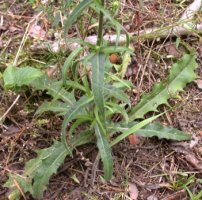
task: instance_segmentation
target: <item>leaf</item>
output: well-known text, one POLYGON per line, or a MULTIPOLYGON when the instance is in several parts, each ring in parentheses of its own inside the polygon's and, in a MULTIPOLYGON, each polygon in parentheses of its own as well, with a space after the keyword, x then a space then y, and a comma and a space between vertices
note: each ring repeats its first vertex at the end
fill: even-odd
POLYGON ((120 100, 125 103, 129 105, 130 105, 130 101, 128 95, 127 95, 123 92, 124 91, 120 89, 111 85, 108 85, 104 86, 104 93, 111 97, 113 97, 117 99, 118 100, 120 100))
POLYGON ((92 69, 92 90, 94 97, 94 101, 97 107, 98 107, 99 113, 102 117, 103 122, 105 118, 104 100, 104 74, 106 58, 106 55, 102 54, 103 53, 98 53, 91 59, 92 69))
POLYGON ((59 99, 60 99, 69 104, 70 105, 74 105, 72 104, 76 102, 75 101, 74 94, 69 92, 63 87, 62 86, 62 81, 58 81, 54 82, 50 82, 49 84, 45 85, 45 89, 49 91, 46 92, 54 98, 54 100, 59 99))
POLYGON ((175 140, 180 141, 185 140, 189 140, 191 139, 191 135, 185 133, 179 130, 172 127, 167 127, 157 123, 154 124, 150 124, 141 129, 138 130, 134 133, 140 136, 147 137, 151 137, 156 136, 160 139, 164 138, 165 139, 175 140))
POLYGON ((125 121, 126 124, 128 124, 128 115, 125 109, 125 104, 120 104, 109 102, 107 102, 107 106, 106 106, 109 110, 110 111, 112 112, 108 114, 112 115, 110 114, 120 113, 123 117, 125 121))
POLYGON ((36 198, 42 198, 44 190, 45 190, 51 176, 52 175, 56 172, 59 166, 63 163, 65 158, 69 153, 70 152, 64 151, 64 146, 59 142, 55 142, 54 145, 49 148, 50 149, 42 150, 38 151, 38 160, 35 159, 31 160, 27 163, 26 169, 29 173, 29 170, 33 170, 34 167, 35 169, 36 164, 41 165, 40 169, 36 171, 35 172, 33 175, 34 177, 33 192, 33 197, 36 198), (47 158, 48 156, 48 160, 47 158))
POLYGON ((44 112, 51 111, 59 114, 60 115, 65 115, 65 112, 66 114, 70 106, 65 103, 58 101, 52 101, 50 102, 44 102, 37 110, 35 114, 35 115, 42 114, 44 112))
POLYGON ((157 111, 157 107, 162 104, 168 104, 167 100, 178 92, 183 90, 187 83, 189 83, 195 79, 197 77, 193 70, 197 68, 197 64, 195 60, 195 55, 196 54, 193 53, 189 54, 185 54, 182 59, 182 60, 175 64, 173 66, 170 71, 170 74, 168 80, 155 85, 152 91, 152 92, 147 94, 142 97, 140 102, 132 109, 130 114, 129 116, 129 120, 132 121, 138 118, 143 118, 145 114, 151 111, 157 111))
POLYGON ((125 130, 121 130, 124 132, 121 134, 113 140, 110 144, 110 146, 113 146, 118 143, 131 134, 136 133, 136 131, 137 131, 141 128, 152 122, 154 120, 161 116, 163 113, 160 114, 152 117, 151 117, 142 121, 138 123, 134 123, 136 124, 131 127, 127 129, 127 127, 125 130))
POLYGON ((123 57, 123 59, 121 73, 120 73, 122 78, 124 78, 125 74, 126 76, 126 71, 127 71, 129 64, 130 66, 131 60, 131 54, 127 52, 126 52, 123 57))
POLYGON ((83 10, 87 8, 93 1, 94 0, 84 0, 80 2, 73 11, 68 17, 66 21, 65 20, 64 29, 65 35, 67 34, 69 29, 71 26, 83 12, 83 10))
POLYGON ((127 40, 126 45, 127 47, 129 44, 129 36, 127 32, 119 22, 112 17, 109 11, 102 6, 99 0, 94 0, 94 4, 91 5, 91 8, 95 10, 97 13, 102 12, 105 18, 106 18, 116 27, 117 43, 116 41, 117 45, 120 37, 120 31, 123 30, 125 31, 127 40))
MULTIPOLYGON (((172 127, 167 127, 162 125, 158 123, 152 123, 150 124, 145 126, 133 132, 136 135, 144 137, 153 137, 155 136, 159 138, 160 139, 165 139, 182 141, 183 140, 189 140, 191 139, 191 135, 172 127)), ((131 128, 132 127, 138 124, 138 122, 130 122, 130 123, 126 125, 125 123, 123 124, 109 124, 107 128, 108 128, 110 132, 125 132, 131 128)))
POLYGON ((72 104, 77 100, 75 100, 73 92, 69 92, 63 87, 63 83, 62 81, 54 80, 51 79, 45 75, 44 75, 31 83, 32 87, 33 87, 38 90, 46 91, 47 89, 47 94, 51 95, 54 99, 55 100, 59 99, 62 100, 70 105, 74 105, 72 104))
POLYGON ((128 48, 129 47, 115 46, 110 46, 108 47, 102 47, 100 48, 100 52, 107 54, 116 53, 121 53, 126 52, 130 55, 134 53, 133 52, 132 49, 128 48))
MULTIPOLYGON (((62 142, 54 141, 54 143, 51 147, 40 150, 37 151, 37 157, 27 162, 25 168, 23 175, 13 174, 9 173, 9 179, 4 185, 4 187, 9 187, 12 191, 9 196, 12 200, 20 199, 21 194, 15 183, 16 181, 24 193, 29 192, 31 193, 33 197, 37 198, 37 199, 42 197, 44 190, 45 190, 50 178, 57 170, 60 165, 64 162, 64 158, 69 154, 66 149, 62 142)), ((89 131, 85 131, 71 139, 72 149, 77 146, 79 146, 89 142, 93 141, 93 134, 89 131)))
POLYGON ((67 150, 70 154, 72 157, 71 148, 70 150, 68 143, 67 145, 66 135, 67 127, 68 123, 72 121, 83 108, 92 101, 93 101, 93 97, 88 97, 84 96, 82 97, 69 108, 69 110, 64 117, 63 123, 62 124, 61 135, 61 139, 67 150))
POLYGON ((40 70, 35 68, 29 67, 18 68, 13 66, 8 66, 4 72, 3 74, 4 84, 5 88, 10 89, 8 88, 12 88, 19 87, 24 85, 28 85, 33 81, 42 76, 43 76, 43 72, 40 70))
POLYGON ((67 71, 71 66, 73 59, 84 49, 80 47, 78 48, 73 51, 72 52, 68 57, 65 62, 62 68, 62 74, 63 84, 65 84, 66 79, 67 75, 67 71))
POLYGON ((97 140, 97 144, 100 154, 104 167, 104 176, 105 180, 107 180, 111 179, 113 172, 113 161, 111 153, 111 149, 107 140, 106 136, 102 133, 102 129, 100 129, 99 125, 96 123, 94 127, 95 131, 95 133, 97 140))

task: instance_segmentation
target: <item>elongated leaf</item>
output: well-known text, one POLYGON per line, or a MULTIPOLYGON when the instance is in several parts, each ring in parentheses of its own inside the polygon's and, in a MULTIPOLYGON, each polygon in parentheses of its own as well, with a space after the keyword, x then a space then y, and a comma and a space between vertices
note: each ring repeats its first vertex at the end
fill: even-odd
POLYGON ((136 131, 140 129, 150 123, 154 120, 161 116, 164 113, 157 115, 144 120, 143 121, 136 124, 130 128, 126 130, 115 139, 111 142, 110 146, 112 146, 118 143, 131 134, 136 133, 136 131))
POLYGON ((24 85, 28 85, 33 81, 42 76, 43 76, 43 72, 41 70, 34 68, 30 67, 16 68, 18 67, 8 66, 4 72, 3 74, 4 84, 5 88, 12 88, 19 87, 24 85))
POLYGON ((84 96, 81 98, 70 107, 68 112, 67 113, 64 117, 63 123, 62 124, 61 135, 61 139, 67 150, 70 154, 72 157, 71 150, 72 149, 70 149, 68 144, 67 143, 66 134, 67 136, 66 130, 67 132, 67 127, 68 123, 72 121, 77 115, 78 113, 82 111, 84 107, 92 101, 93 101, 93 97, 88 97, 84 96))
POLYGON ((197 77, 194 71, 197 67, 197 64, 195 60, 195 54, 194 53, 190 54, 185 54, 182 59, 182 60, 172 66, 168 80, 155 85, 152 91, 152 92, 147 94, 142 97, 140 102, 131 110, 130 117, 130 121, 132 121, 138 118, 143 118, 145 114, 151 111, 157 111, 157 107, 162 104, 168 104, 167 100, 178 92, 183 90, 183 86, 184 88, 188 82, 189 83, 195 79, 197 77))
POLYGON ((106 58, 106 55, 99 53, 98 53, 91 59, 92 69, 92 89, 94 97, 94 101, 98 108, 99 112, 99 113, 102 117, 102 120, 106 119, 105 118, 104 101, 104 74, 106 58))
POLYGON ((109 180, 112 176, 113 172, 113 161, 111 153, 111 149, 108 142, 106 137, 104 133, 102 133, 102 128, 101 130, 98 124, 95 124, 95 132, 97 140, 97 144, 100 154, 104 167, 104 176, 105 180, 109 180))
POLYGON ((130 48, 126 47, 116 46, 111 46, 109 47, 102 47, 100 48, 100 52, 107 54, 114 53, 121 53, 126 52, 130 54, 130 55, 134 53, 133 52, 130 48))
POLYGON ((62 68, 62 74, 63 84, 65 84, 65 82, 67 78, 66 79, 67 75, 67 72, 68 70, 71 66, 73 59, 84 49, 80 47, 76 49, 68 56, 68 57, 65 62, 62 68))
MULTIPOLYGON (((184 140, 190 140, 191 136, 189 134, 185 133, 184 132, 172 127, 167 127, 162 125, 158 123, 151 123, 141 128, 133 133, 143 137, 153 137, 155 136, 159 138, 160 139, 165 139, 181 141, 184 140)), ((122 132, 126 131, 136 124, 138 124, 138 122, 132 122, 128 124, 109 124, 108 127, 109 131, 112 132, 122 132)))
POLYGON ((37 110, 35 114, 35 115, 42 114, 44 112, 51 111, 59 114, 60 115, 65 115, 70 107, 70 106, 66 104, 68 103, 64 103, 59 101, 53 101, 51 102, 44 102, 37 110))
POLYGON ((189 140, 191 139, 191 135, 185 133, 179 130, 172 127, 161 126, 163 125, 157 123, 155 123, 157 124, 150 124, 141 129, 138 130, 134 133, 136 134, 145 137, 151 137, 155 136, 159 138, 160 139, 164 138, 165 139, 176 140, 180 141, 185 140, 189 140))
POLYGON ((85 9, 94 1, 92 0, 84 0, 80 2, 70 15, 65 22, 64 26, 65 30, 65 35, 67 34, 69 29, 71 26, 77 19, 80 15, 82 15, 84 9, 85 9))
MULTIPOLYGON (((16 183, 18 184, 24 193, 29 192, 31 193, 33 197, 37 198, 37 199, 42 197, 44 190, 45 190, 50 178, 57 170, 60 165, 64 162, 64 158, 69 154, 66 149, 62 142, 59 142, 55 141, 53 145, 51 147, 40 150, 37 151, 37 157, 27 162, 24 172, 22 175, 13 174, 9 174, 9 178, 4 187, 8 187, 8 188, 12 189, 12 191, 9 196, 9 199, 13 199, 17 200, 20 199, 21 194, 16 185, 16 183)), ((88 143, 93 141, 93 135, 90 131, 86 131, 76 136, 71 140, 72 148, 88 143)))

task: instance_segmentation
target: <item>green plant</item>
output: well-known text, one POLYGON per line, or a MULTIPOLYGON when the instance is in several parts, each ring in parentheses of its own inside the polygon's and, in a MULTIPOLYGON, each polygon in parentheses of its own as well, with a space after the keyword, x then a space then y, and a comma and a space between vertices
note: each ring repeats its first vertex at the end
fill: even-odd
POLYGON ((89 143, 96 143, 103 163, 104 173, 104 177, 107 181, 112 177, 113 171, 113 164, 112 151, 111 147, 133 133, 147 137, 155 137, 178 140, 189 140, 191 136, 171 127, 164 127, 159 124, 152 124, 150 123, 164 113, 139 121, 133 121, 139 118, 144 118, 145 114, 151 111, 157 112, 157 107, 162 104, 168 104, 167 100, 178 92, 182 90, 185 85, 196 78, 194 70, 197 66, 194 53, 185 54, 181 61, 174 65, 167 80, 155 85, 152 92, 143 96, 141 101, 132 109, 129 99, 125 92, 127 89, 132 87, 131 83, 118 74, 113 74, 111 68, 112 66, 109 61, 108 55, 115 52, 125 55, 132 54, 132 50, 128 48, 129 39, 125 47, 115 46, 108 46, 103 40, 103 14, 116 28, 116 32, 119 37, 120 31, 125 29, 117 21, 113 19, 108 11, 104 8, 104 0, 84 0, 79 3, 68 17, 65 23, 65 34, 67 34, 71 26, 84 11, 86 9, 90 8, 99 14, 99 27, 97 44, 93 45, 80 40, 66 40, 66 42, 73 41, 77 41, 81 46, 71 53, 67 58, 61 70, 61 79, 50 78, 40 70, 31 67, 19 68, 12 66, 7 67, 3 75, 5 89, 17 89, 23 86, 30 86, 35 90, 40 90, 45 91, 54 99, 50 102, 44 102, 39 108, 36 113, 36 116, 46 111, 52 111, 64 117, 61 132, 61 141, 55 141, 51 147, 37 151, 37 157, 27 162, 25 168, 23 175, 9 173, 9 179, 4 186, 13 189, 8 199, 19 199, 21 195, 20 187, 24 193, 29 192, 35 198, 41 198, 52 174, 56 173, 57 169, 63 162, 66 156, 73 156, 73 150, 78 146, 89 143), (84 52, 87 46, 89 49, 89 54, 79 59, 78 57, 84 52), (112 118, 116 114, 120 114, 120 120, 117 122, 112 118), (79 66, 82 66, 82 75, 77 73, 79 66), (93 75, 88 74, 89 66, 93 75), (77 129, 82 125, 82 129, 78 133, 77 129), (71 76, 67 76, 67 72, 71 72, 71 76))

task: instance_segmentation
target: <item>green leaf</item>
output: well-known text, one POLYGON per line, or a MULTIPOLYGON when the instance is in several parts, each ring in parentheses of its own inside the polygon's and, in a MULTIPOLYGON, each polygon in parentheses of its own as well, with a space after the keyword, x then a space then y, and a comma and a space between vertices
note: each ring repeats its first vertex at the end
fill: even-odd
MULTIPOLYGON (((9 174, 9 179, 4 185, 4 187, 9 187, 12 191, 9 196, 9 199, 15 200, 20 198, 21 194, 16 185, 16 181, 24 193, 29 192, 31 193, 33 197, 37 198, 37 199, 42 197, 44 190, 45 190, 51 176, 56 172, 58 168, 64 161, 65 157, 69 154, 66 149, 62 142, 54 141, 54 143, 51 147, 40 150, 37 151, 37 157, 27 162, 25 168, 23 175, 13 174, 9 174)), ((71 139, 72 149, 76 147, 93 141, 93 135, 90 131, 86 131, 79 134, 71 139)))
POLYGON ((59 114, 60 115, 65 115, 70 107, 70 106, 66 104, 68 103, 64 103, 59 101, 52 101, 50 102, 44 102, 37 110, 35 114, 35 115, 42 114, 44 112, 51 111, 59 114))
POLYGON ((71 67, 73 59, 84 49, 80 47, 76 49, 68 56, 68 57, 65 62, 62 68, 62 75, 63 83, 64 85, 66 80, 67 74, 67 72, 70 67, 71 67))
POLYGON ((121 134, 111 142, 110 146, 112 146, 118 143, 131 134, 136 133, 136 131, 137 131, 141 128, 152 122, 154 120, 161 116, 161 115, 165 113, 161 113, 161 114, 151 117, 140 122, 136 124, 128 129, 127 129, 121 134))
POLYGON ((64 24, 65 36, 68 32, 68 31, 72 24, 76 21, 79 16, 83 14, 83 10, 87 8, 93 1, 94 0, 84 0, 80 2, 68 17, 64 24))
POLYGON ((138 130, 134 133, 136 134, 145 137, 151 137, 155 136, 159 138, 160 139, 164 138, 165 139, 181 141, 184 140, 189 140, 191 139, 191 135, 185 133, 179 130, 172 127, 167 127, 157 123, 153 124, 150 124, 141 129, 138 130))
POLYGON ((98 53, 91 59, 92 69, 92 89, 94 97, 94 101, 97 107, 98 107, 99 113, 102 117, 103 122, 105 118, 104 100, 104 74, 106 58, 106 55, 99 53, 98 53))
POLYGON ((131 111, 129 120, 132 121, 138 118, 143 118, 145 114, 151 111, 157 111, 157 107, 162 104, 168 104, 167 100, 178 92, 183 90, 183 89, 186 85, 188 83, 192 82, 197 77, 194 71, 197 68, 197 64, 195 60, 195 55, 196 54, 193 53, 189 54, 185 54, 182 59, 171 68, 170 74, 168 80, 155 85, 151 93, 149 93, 145 95, 141 98, 141 100, 131 111))
POLYGON ((42 76, 43 76, 43 72, 41 70, 34 68, 30 67, 16 68, 18 67, 8 66, 4 72, 3 74, 4 84, 5 88, 9 89, 10 88, 20 87, 24 85, 28 85, 33 81, 42 76))
POLYGON ((130 54, 130 55, 134 53, 133 52, 130 48, 126 47, 116 46, 110 46, 108 47, 102 47, 100 48, 100 52, 107 54, 114 53, 121 53, 126 52, 130 54))
POLYGON ((69 144, 68 146, 66 136, 67 132, 66 134, 67 130, 67 127, 68 123, 72 121, 79 113, 80 112, 82 111, 84 107, 92 101, 93 101, 93 97, 88 97, 84 96, 82 97, 69 108, 69 110, 64 117, 63 123, 62 124, 61 135, 61 139, 67 150, 70 154, 72 157, 71 150, 70 148, 69 150, 69 144))
POLYGON ((106 106, 109 110, 110 111, 112 112, 108 114, 110 114, 111 115, 116 113, 120 113, 123 117, 125 121, 126 124, 128 124, 128 115, 125 109, 125 104, 120 104, 109 102, 107 102, 107 106, 106 106))
POLYGON ((124 91, 120 89, 111 85, 107 85, 105 86, 104 87, 104 93, 111 97, 113 97, 117 99, 118 100, 120 100, 129 105, 130 105, 130 101, 128 95, 127 95, 123 92, 124 91))
POLYGON ((69 104, 69 105, 73 105, 73 104, 75 101, 74 94, 69 92, 67 92, 67 90, 63 87, 62 86, 62 81, 58 81, 54 82, 50 82, 49 84, 45 85, 45 89, 49 91, 46 92, 54 98, 54 100, 59 99, 60 99, 69 104))
POLYGON ((31 83, 31 84, 35 89, 40 90, 46 91, 47 89, 47 94, 51 95, 54 99, 55 100, 59 99, 69 104, 69 105, 73 105, 73 103, 77 100, 75 100, 73 92, 68 92, 63 86, 63 82, 61 81, 49 79, 46 75, 44 75, 31 83))
POLYGON ((105 180, 110 180, 111 176, 112 178, 113 170, 113 161, 111 153, 111 149, 108 142, 106 137, 104 133, 102 133, 102 129, 100 129, 99 125, 96 123, 94 127, 97 140, 97 144, 100 154, 104 167, 104 176, 105 180))

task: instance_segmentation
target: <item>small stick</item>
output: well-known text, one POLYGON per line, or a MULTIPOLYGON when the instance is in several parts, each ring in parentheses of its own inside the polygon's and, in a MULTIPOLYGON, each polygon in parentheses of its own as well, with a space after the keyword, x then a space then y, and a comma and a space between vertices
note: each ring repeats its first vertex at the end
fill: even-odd
POLYGON ((20 96, 21 95, 18 95, 12 104, 8 109, 3 115, 3 116, 0 117, 0 123, 4 118, 10 111, 17 102, 20 96))

